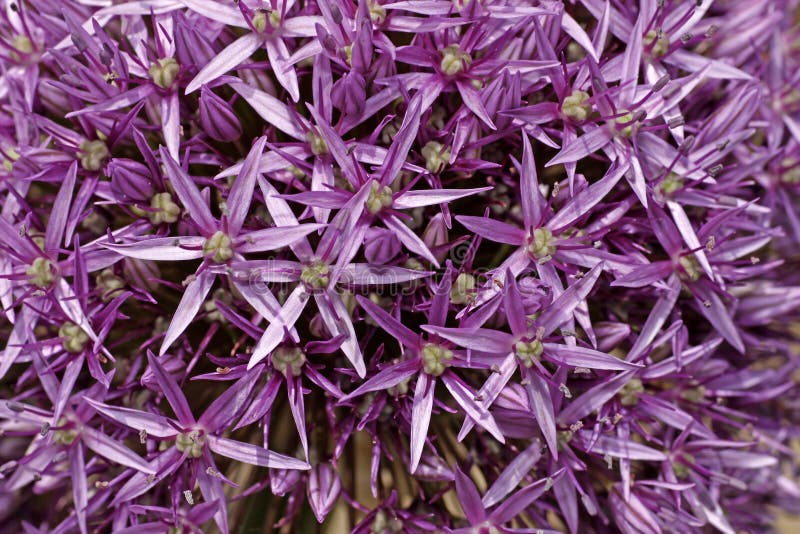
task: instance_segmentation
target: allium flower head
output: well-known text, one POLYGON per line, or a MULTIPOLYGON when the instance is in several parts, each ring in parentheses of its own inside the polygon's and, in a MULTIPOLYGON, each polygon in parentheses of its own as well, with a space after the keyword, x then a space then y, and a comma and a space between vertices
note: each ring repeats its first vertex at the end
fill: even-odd
POLYGON ((336 532, 377 533, 644 532, 774 532, 800 515, 799 463, 800 179, 800 5, 797 0, 714 1, 600 0, 131 0, 123 2, 0 0, 0 522, 8 532, 336 532))

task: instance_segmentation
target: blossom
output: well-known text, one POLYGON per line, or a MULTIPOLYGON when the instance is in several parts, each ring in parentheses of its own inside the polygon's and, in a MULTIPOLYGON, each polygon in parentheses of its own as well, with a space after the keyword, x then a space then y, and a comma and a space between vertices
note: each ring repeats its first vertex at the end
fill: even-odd
POLYGON ((778 529, 780 515, 800 513, 797 463, 800 291, 798 271, 800 155, 798 2, 433 0, 133 0, 122 2, 2 1, 0 5, 0 497, 0 520, 11 531, 64 533, 268 530, 358 532, 766 532, 778 529))

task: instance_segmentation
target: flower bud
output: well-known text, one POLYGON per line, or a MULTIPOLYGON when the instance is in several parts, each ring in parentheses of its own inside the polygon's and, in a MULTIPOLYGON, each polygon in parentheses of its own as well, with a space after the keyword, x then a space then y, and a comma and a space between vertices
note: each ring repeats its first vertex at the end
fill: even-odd
POLYGON ((359 115, 363 112, 366 99, 366 82, 363 76, 357 72, 348 72, 333 85, 331 96, 333 104, 346 114, 359 115))
POLYGON ((145 165, 130 159, 124 158, 115 158, 108 165, 108 172, 111 177, 111 190, 119 201, 127 202, 149 200, 154 194, 154 189, 150 171, 145 165))
POLYGON ((222 142, 229 142, 238 139, 242 134, 242 127, 231 105, 212 91, 204 86, 201 90, 201 95, 199 101, 200 123, 202 128, 207 135, 213 139, 222 142))

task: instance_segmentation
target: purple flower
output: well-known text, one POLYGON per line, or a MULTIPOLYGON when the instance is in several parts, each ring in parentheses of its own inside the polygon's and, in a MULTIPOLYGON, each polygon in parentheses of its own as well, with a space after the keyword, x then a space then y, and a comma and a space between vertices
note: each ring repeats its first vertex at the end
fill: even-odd
POLYGON ((7 0, 0 10, 0 520, 13 532, 232 532, 260 530, 355 532, 766 532, 778 529, 780 515, 800 514, 798 388, 800 119, 798 1, 407 0, 136 0, 106 3, 7 0))

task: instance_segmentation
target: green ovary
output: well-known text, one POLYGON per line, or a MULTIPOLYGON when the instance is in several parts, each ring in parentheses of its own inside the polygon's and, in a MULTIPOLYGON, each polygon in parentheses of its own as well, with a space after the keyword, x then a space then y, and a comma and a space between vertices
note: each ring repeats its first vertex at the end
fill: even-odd
POLYGON ((233 255, 232 240, 228 235, 221 231, 217 231, 203 243, 202 249, 205 255, 211 256, 212 261, 219 263, 223 263, 231 259, 233 255))
POLYGON ((428 343, 422 349, 421 354, 424 372, 433 376, 440 376, 447 368, 450 362, 453 358, 453 352, 446 348, 436 344, 428 343))

